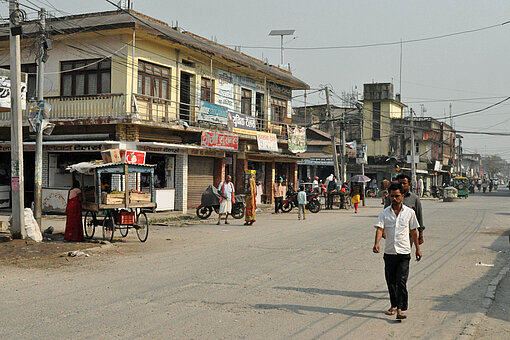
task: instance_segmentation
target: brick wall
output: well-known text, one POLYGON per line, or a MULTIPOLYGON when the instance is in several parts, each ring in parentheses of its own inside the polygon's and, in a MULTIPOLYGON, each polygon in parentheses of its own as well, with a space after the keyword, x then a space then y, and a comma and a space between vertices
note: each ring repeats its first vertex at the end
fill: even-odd
POLYGON ((182 155, 176 155, 175 176, 175 210, 182 211, 183 213, 187 213, 187 198, 188 194, 187 190, 188 178, 188 154, 182 155))
POLYGON ((275 179, 273 173, 273 172, 275 168, 275 162, 273 161, 274 162, 269 162, 265 163, 265 177, 264 186, 265 184, 264 192, 266 196, 267 194, 267 202, 271 204, 274 200, 273 199, 273 184, 275 179))
POLYGON ((225 177, 225 164, 222 158, 215 158, 214 161, 214 177, 213 186, 218 187, 221 182, 224 181, 225 177))
POLYGON ((49 159, 48 152, 44 150, 43 149, 42 158, 42 187, 48 187, 49 185, 49 159))
POLYGON ((139 128, 137 125, 131 124, 117 124, 115 130, 117 139, 123 141, 135 141, 133 142, 139 141, 140 134, 139 132, 139 128))

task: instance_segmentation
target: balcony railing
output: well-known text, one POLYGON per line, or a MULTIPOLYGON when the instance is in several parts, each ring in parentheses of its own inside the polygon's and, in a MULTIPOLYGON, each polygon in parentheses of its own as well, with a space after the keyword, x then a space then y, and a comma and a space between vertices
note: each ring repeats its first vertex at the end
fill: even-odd
MULTIPOLYGON (((122 94, 106 94, 102 95, 69 97, 46 97, 45 101, 52 105, 49 115, 49 120, 66 120, 109 117, 110 118, 122 118, 127 116, 131 116, 145 122, 152 122, 185 125, 203 128, 227 131, 227 126, 223 125, 204 122, 197 120, 199 110, 198 106, 144 95, 134 94, 132 98, 132 108, 127 107, 126 95, 122 94)), ((256 122, 257 131, 274 133, 280 138, 287 138, 287 124, 279 122, 271 121, 257 117, 256 122)), ((0 121, 10 121, 11 117, 10 112, 0 112, 0 121)), ((23 119, 27 119, 28 115, 27 111, 23 111, 23 119)))

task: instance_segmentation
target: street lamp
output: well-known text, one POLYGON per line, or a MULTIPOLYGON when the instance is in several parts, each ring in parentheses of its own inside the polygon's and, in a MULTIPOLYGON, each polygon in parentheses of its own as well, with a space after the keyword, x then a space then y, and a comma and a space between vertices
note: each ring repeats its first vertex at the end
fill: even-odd
POLYGON ((296 30, 271 30, 269 34, 269 36, 280 36, 281 38, 281 61, 280 65, 282 65, 283 67, 284 61, 283 42, 283 37, 289 35, 293 35, 295 31, 296 30))

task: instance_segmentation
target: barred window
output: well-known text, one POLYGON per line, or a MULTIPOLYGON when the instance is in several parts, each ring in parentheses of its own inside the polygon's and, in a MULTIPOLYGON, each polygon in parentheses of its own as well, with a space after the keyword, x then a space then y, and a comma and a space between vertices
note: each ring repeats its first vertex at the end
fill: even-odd
POLYGON ((143 61, 139 61, 138 66, 138 94, 140 94, 170 100, 170 68, 165 67, 143 61))

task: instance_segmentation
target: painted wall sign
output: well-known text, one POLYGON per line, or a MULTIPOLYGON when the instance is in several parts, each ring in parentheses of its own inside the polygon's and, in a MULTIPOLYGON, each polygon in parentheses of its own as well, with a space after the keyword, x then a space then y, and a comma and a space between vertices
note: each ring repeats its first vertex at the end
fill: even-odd
POLYGON ((216 104, 227 108, 230 110, 235 110, 234 91, 234 81, 232 73, 222 70, 218 70, 217 81, 217 95, 215 96, 216 100, 216 104))
POLYGON ((227 126, 228 122, 228 109, 225 107, 209 103, 210 102, 201 101, 198 115, 197 119, 202 122, 206 122, 224 125, 227 126))
POLYGON ((201 146, 218 149, 238 150, 239 137, 237 135, 233 135, 224 133, 211 132, 207 131, 203 131, 201 137, 201 146))
POLYGON ((301 153, 306 152, 307 148, 306 128, 302 127, 295 127, 295 128, 288 126, 288 149, 293 153, 301 153))
POLYGON ((240 133, 244 134, 255 135, 257 134, 256 123, 256 117, 250 116, 244 114, 229 112, 228 115, 228 127, 230 132, 240 133))
POLYGON ((261 132, 257 132, 257 137, 258 149, 261 151, 269 151, 278 152, 278 147, 277 138, 276 134, 270 133, 261 132))
POLYGON ((209 157, 224 158, 225 156, 225 152, 213 150, 199 149, 188 149, 188 155, 195 156, 204 156, 209 157))
POLYGON ((137 150, 143 151, 151 153, 161 153, 176 154, 180 154, 185 153, 185 149, 174 148, 161 146, 160 146, 159 146, 137 145, 137 150))

